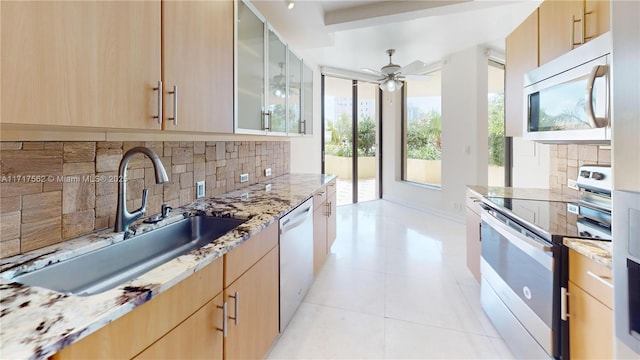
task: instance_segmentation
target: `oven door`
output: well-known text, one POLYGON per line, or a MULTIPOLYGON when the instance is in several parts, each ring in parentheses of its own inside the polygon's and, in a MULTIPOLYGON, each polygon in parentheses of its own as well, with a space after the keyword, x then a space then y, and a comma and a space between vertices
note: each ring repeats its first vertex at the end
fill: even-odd
POLYGON ((512 219, 497 211, 487 207, 482 209, 482 258, 481 262, 482 280, 482 299, 483 307, 514 352, 517 357, 553 357, 555 348, 554 344, 553 322, 554 308, 557 303, 554 299, 555 262, 553 254, 554 244, 546 241, 512 219), (510 324, 506 323, 505 318, 513 318, 510 324))

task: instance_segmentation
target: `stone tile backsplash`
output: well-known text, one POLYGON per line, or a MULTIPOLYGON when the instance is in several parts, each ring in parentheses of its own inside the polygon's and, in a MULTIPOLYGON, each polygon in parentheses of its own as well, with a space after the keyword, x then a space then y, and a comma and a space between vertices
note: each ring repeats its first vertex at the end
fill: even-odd
POLYGON ((579 166, 587 164, 611 165, 611 151, 609 146, 566 144, 552 144, 550 148, 551 165, 550 174, 550 188, 565 193, 575 192, 576 191, 567 187, 567 179, 577 180, 579 166))
POLYGON ((161 159, 169 176, 169 183, 156 185, 152 163, 141 154, 134 156, 127 169, 127 205, 130 210, 141 207, 142 189, 148 189, 147 214, 159 213, 163 202, 175 207, 195 201, 197 181, 205 181, 207 198, 266 180, 263 169, 272 168, 272 178, 289 173, 290 146, 288 141, 273 141, 257 142, 251 141, 109 142, 0 142, 1 183, 0 188, 0 257, 7 257, 64 241, 97 230, 114 226, 117 201, 119 163, 124 153, 135 146, 145 146, 156 152, 161 159), (239 178, 242 173, 249 173, 249 182, 240 183, 239 178))

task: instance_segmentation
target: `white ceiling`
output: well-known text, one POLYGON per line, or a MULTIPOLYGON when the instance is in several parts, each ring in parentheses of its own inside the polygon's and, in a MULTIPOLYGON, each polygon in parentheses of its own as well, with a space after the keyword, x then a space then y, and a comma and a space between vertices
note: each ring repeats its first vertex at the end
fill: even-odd
POLYGON ((295 8, 287 10, 285 0, 252 0, 251 4, 261 12, 296 53, 310 63, 357 71, 363 68, 378 69, 389 61, 385 50, 391 48, 397 49, 392 61, 402 66, 417 60, 430 64, 444 59, 448 55, 478 45, 493 49, 496 54, 504 52, 504 38, 540 4, 541 0, 423 0, 401 1, 343 1, 295 0, 295 8))

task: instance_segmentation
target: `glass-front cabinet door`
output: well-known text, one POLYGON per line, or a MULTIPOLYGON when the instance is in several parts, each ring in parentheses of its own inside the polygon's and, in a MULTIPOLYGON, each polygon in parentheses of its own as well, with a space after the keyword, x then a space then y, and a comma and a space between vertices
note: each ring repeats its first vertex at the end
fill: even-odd
POLYGON ((237 13, 236 30, 237 68, 236 72, 237 80, 236 117, 236 132, 264 132, 264 119, 263 112, 265 80, 265 26, 266 22, 242 1, 237 1, 237 13))
POLYGON ((302 106, 301 129, 302 134, 313 134, 313 71, 308 65, 303 62, 302 91, 302 106))
POLYGON ((303 60, 290 50, 287 45, 259 12, 248 2, 241 0, 236 2, 236 67, 235 132, 247 134, 289 135, 298 134, 311 134, 313 110, 313 71, 307 67, 303 70, 303 60))
POLYGON ((272 29, 268 29, 268 60, 267 78, 268 84, 266 97, 267 101, 266 110, 268 113, 266 126, 269 132, 285 134, 286 130, 287 82, 287 66, 286 61, 287 51, 287 47, 284 43, 272 29))
POLYGON ((288 134, 299 134, 302 132, 301 125, 301 94, 302 72, 302 60, 295 55, 290 49, 288 53, 289 57, 288 96, 288 134))

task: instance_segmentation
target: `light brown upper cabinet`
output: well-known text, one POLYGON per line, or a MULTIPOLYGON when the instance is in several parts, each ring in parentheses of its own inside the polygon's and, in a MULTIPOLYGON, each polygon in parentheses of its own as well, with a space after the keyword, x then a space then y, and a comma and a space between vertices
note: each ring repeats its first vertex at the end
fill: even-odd
POLYGON ((1 112, 0 119, 1 123, 95 127, 160 129, 161 125, 153 117, 157 112, 158 93, 153 89, 161 78, 161 10, 159 1, 50 1, 1 1, 2 62, 1 67, 1 112))
POLYGON ((540 28, 539 59, 541 65, 602 34, 609 31, 610 0, 546 0, 539 7, 540 17, 539 24, 540 28))
POLYGON ((233 1, 162 1, 163 16, 162 27, 162 56, 164 95, 164 130, 199 131, 229 133, 233 132, 233 6, 233 1))
POLYGON ((506 38, 506 49, 505 53, 506 61, 505 98, 505 136, 518 137, 523 135, 524 113, 524 96, 523 92, 524 82, 524 74, 538 67, 538 10, 536 10, 506 38))
POLYGON ((155 129, 233 133, 233 0, 223 1, 82 1, 77 2, 55 1, 2 1, 2 106, 0 122, 14 124, 53 125, 125 129, 155 129), (161 98, 158 89, 160 80, 163 84, 161 98))
POLYGON ((588 41, 609 31, 610 29, 610 10, 611 4, 610 0, 585 0, 585 40, 588 41))
POLYGON ((262 135, 298 135, 311 134, 312 125, 312 104, 308 105, 310 116, 301 121, 303 101, 309 88, 309 99, 312 103, 313 71, 309 66, 306 74, 308 83, 302 83, 304 61, 297 56, 260 12, 248 0, 237 0, 235 32, 236 46, 236 107, 234 125, 236 133, 262 135))

